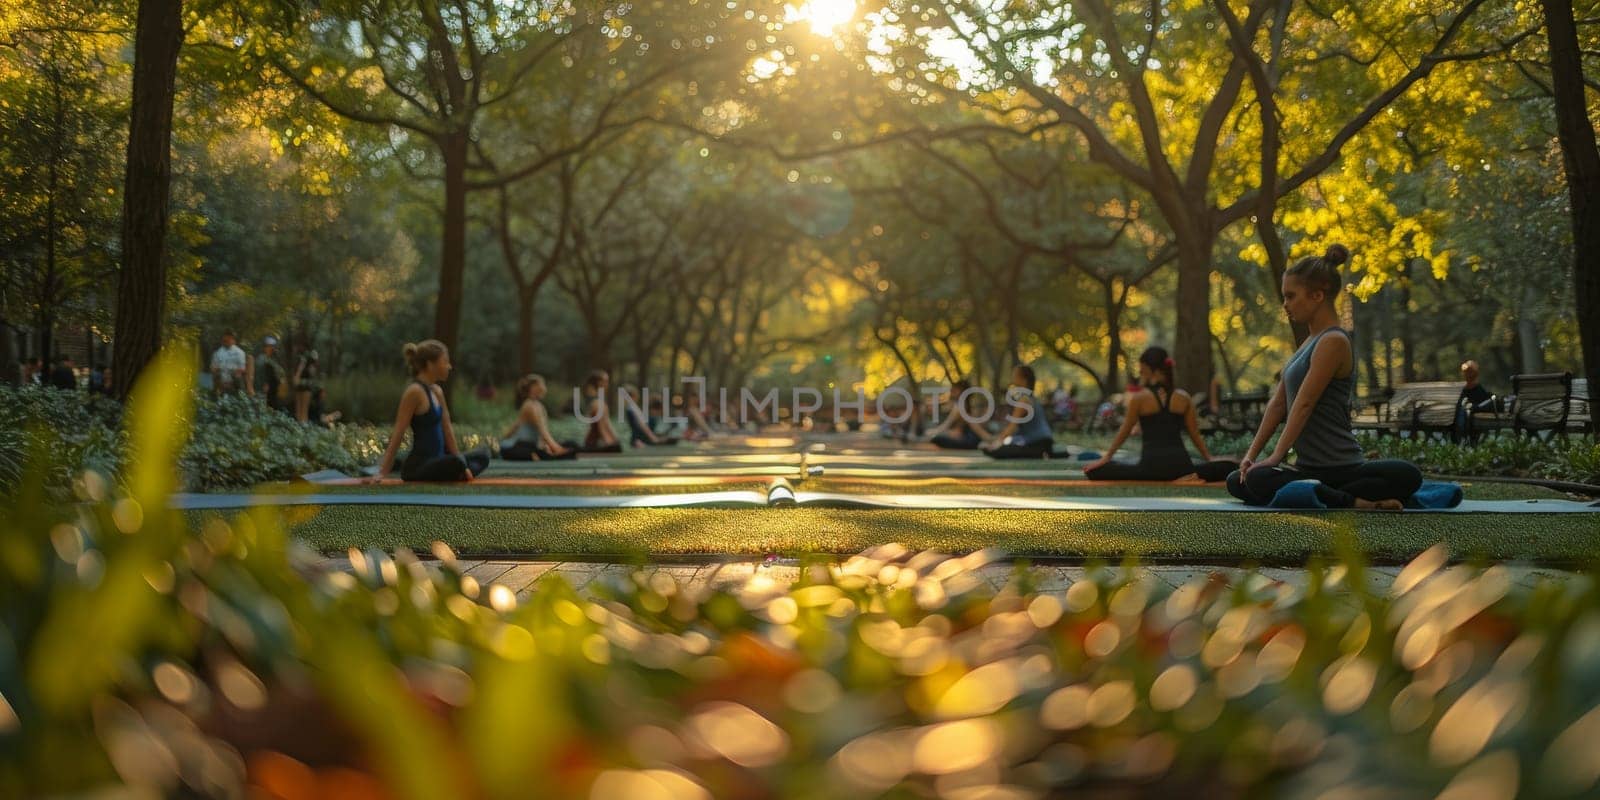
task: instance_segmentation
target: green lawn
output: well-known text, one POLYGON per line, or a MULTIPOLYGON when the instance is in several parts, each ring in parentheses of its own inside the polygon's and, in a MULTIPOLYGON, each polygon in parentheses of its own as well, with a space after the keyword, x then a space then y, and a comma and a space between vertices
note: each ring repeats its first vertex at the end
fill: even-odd
MULTIPOLYGON (((886 482, 821 478, 790 482, 800 491, 859 494, 987 494, 1029 497, 1223 497, 1226 490, 1219 485, 1126 486, 1085 484, 1073 480, 1044 485, 981 484, 955 480, 897 486, 886 482)), ((427 484, 376 487, 366 486, 318 485, 310 488, 314 493, 339 494, 358 494, 378 492, 400 492, 422 494, 550 495, 591 496, 666 494, 720 491, 765 491, 772 478, 754 478, 732 482, 703 482, 662 485, 593 486, 553 484, 500 485, 479 483, 427 484)), ((1481 482, 1463 484, 1468 500, 1581 499, 1541 487, 1515 484, 1481 482)), ((274 493, 306 491, 305 485, 260 486, 261 491, 274 493)))
POLYGON ((1436 542, 1445 542, 1457 556, 1584 563, 1600 552, 1600 516, 1566 514, 1531 514, 1480 516, 1369 513, 1316 515, 1251 512, 1196 512, 1159 516, 1147 513, 986 510, 934 511, 816 509, 651 509, 527 510, 328 506, 287 510, 293 533, 317 549, 332 553, 353 546, 425 548, 432 540, 444 540, 464 554, 546 554, 604 556, 829 552, 852 553, 885 541, 958 553, 993 546, 1017 555, 1120 558, 1129 555, 1166 559, 1233 560, 1296 564, 1313 554, 1332 552, 1341 530, 1353 531, 1362 550, 1382 561, 1404 561, 1436 542))

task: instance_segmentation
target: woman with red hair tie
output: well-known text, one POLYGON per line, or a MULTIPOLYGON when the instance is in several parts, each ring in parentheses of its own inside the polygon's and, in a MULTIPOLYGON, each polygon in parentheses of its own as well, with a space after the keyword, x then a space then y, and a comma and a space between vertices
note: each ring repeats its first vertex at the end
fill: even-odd
POLYGON ((1132 480, 1169 481, 1195 473, 1208 482, 1224 480, 1239 465, 1230 461, 1213 461, 1199 431, 1195 404, 1188 393, 1174 388, 1174 361, 1163 347, 1149 347, 1138 359, 1140 389, 1127 399, 1128 412, 1114 441, 1102 457, 1085 468, 1085 476, 1092 480, 1128 481, 1132 480), (1137 464, 1115 463, 1110 460, 1131 434, 1135 423, 1140 426, 1143 441, 1141 456, 1137 464), (1197 464, 1193 462, 1181 439, 1185 429, 1203 460, 1197 464))

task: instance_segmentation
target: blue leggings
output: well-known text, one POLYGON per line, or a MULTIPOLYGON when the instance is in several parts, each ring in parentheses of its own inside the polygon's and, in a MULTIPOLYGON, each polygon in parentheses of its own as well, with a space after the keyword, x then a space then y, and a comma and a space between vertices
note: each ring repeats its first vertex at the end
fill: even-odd
POLYGON ((1311 479, 1319 480, 1316 492, 1320 500, 1330 508, 1352 508, 1357 498, 1370 501, 1393 500, 1403 501, 1415 494, 1424 480, 1417 466, 1403 460, 1381 459, 1340 467, 1279 466, 1253 469, 1246 477, 1234 470, 1226 480, 1230 494, 1250 505, 1268 505, 1280 488, 1293 481, 1311 479))

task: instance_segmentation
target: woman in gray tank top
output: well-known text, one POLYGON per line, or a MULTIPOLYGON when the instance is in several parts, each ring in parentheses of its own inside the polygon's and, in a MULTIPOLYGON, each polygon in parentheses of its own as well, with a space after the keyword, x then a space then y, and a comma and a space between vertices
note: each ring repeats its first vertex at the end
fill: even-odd
POLYGON ((1395 510, 1422 485, 1422 475, 1415 465, 1399 460, 1367 460, 1350 427, 1349 412, 1354 386, 1353 334, 1339 327, 1335 300, 1342 286, 1338 267, 1350 257, 1347 248, 1335 243, 1320 257, 1303 258, 1285 273, 1282 286, 1284 308, 1291 321, 1307 325, 1310 335, 1286 365, 1254 439, 1239 469, 1228 476, 1229 493, 1251 505, 1267 505, 1284 485, 1297 480, 1318 479, 1317 496, 1329 508, 1377 508, 1395 510), (1271 455, 1257 461, 1266 444, 1281 423, 1285 427, 1271 455), (1296 456, 1293 466, 1284 463, 1292 448, 1296 456))

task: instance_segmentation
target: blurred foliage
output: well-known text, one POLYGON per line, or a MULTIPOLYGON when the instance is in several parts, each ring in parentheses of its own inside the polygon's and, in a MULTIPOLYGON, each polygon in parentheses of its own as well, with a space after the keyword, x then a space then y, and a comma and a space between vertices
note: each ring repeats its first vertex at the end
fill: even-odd
POLYGON ((154 796, 524 797, 531 787, 563 797, 1038 797, 1066 792, 1137 796, 1317 795, 1333 790, 1413 795, 1563 797, 1595 791, 1600 770, 1592 748, 1600 718, 1600 592, 1589 575, 1527 586, 1506 566, 1449 566, 1440 546, 1421 554, 1378 593, 1360 557, 1308 565, 1304 584, 1262 574, 1207 575, 1175 588, 1133 565, 1094 565, 1069 585, 1044 585, 1022 564, 998 592, 975 571, 1000 557, 984 550, 959 558, 885 544, 839 562, 804 561, 791 585, 762 566, 730 565, 725 589, 647 568, 608 574, 582 597, 553 575, 520 596, 501 584, 481 585, 442 543, 424 560, 407 551, 350 550, 347 567, 328 565, 287 538, 276 511, 210 518, 193 531, 163 506, 184 429, 184 365, 171 357, 133 402, 172 413, 137 414, 127 491, 86 475, 73 506, 40 503, 37 479, 15 490, 0 511, 0 795, 66 796, 125 786, 154 796))

